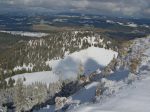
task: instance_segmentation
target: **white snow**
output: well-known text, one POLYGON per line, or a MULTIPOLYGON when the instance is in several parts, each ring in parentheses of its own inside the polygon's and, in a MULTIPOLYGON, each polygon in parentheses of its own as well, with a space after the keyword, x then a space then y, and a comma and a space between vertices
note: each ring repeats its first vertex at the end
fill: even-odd
MULTIPOLYGON (((52 71, 45 72, 29 73, 17 75, 13 77, 12 78, 16 79, 24 77, 26 78, 25 84, 30 84, 34 82, 39 82, 48 83, 46 84, 57 81, 60 79, 62 80, 69 79, 73 79, 77 78, 77 74, 79 73, 79 69, 80 65, 82 65, 84 69, 84 73, 85 75, 89 75, 91 73, 108 65, 112 59, 117 57, 118 53, 114 51, 105 49, 104 48, 92 47, 87 48, 89 49, 82 50, 78 52, 75 52, 69 55, 64 57, 64 59, 54 60, 47 61, 46 64, 52 67, 52 71)), ((19 69, 20 67, 19 68, 15 68, 15 69, 19 69)), ((100 72, 100 71, 101 70, 97 71, 100 72)))
POLYGON ((115 22, 111 20, 106 20, 106 23, 114 24, 115 22))
POLYGON ((18 35, 30 37, 43 37, 49 35, 47 33, 35 32, 31 32, 17 31, 3 31, 1 30, 0 32, 4 33, 8 33, 14 35, 18 35))
POLYGON ((117 23, 117 24, 125 26, 124 25, 124 23, 118 22, 117 23))
MULTIPOLYGON (((19 79, 24 79, 25 77, 26 80, 24 82, 25 85, 28 85, 36 82, 40 82, 45 84, 54 83, 58 81, 59 79, 59 77, 51 72, 52 71, 46 71, 42 72, 28 73, 22 74, 13 76, 12 78, 16 80, 19 79)), ((9 79, 8 77, 7 81, 9 79)))
POLYGON ((28 71, 33 69, 34 65, 31 63, 30 63, 27 65, 23 64, 23 66, 18 66, 14 67, 13 71, 14 70, 15 71, 19 70, 23 70, 24 69, 28 71))
POLYGON ((69 19, 54 19, 53 22, 64 22, 68 20, 69 19))
POLYGON ((86 86, 84 86, 86 87, 82 89, 70 97, 72 100, 76 100, 80 102, 81 103, 92 102, 94 99, 95 93, 97 86, 99 83, 98 82, 94 82, 90 84, 86 86))
POLYGON ((134 23, 129 23, 125 26, 133 27, 134 28, 138 27, 138 25, 134 23))
POLYGON ((150 26, 145 24, 141 25, 142 27, 149 28, 150 26))
MULTIPOLYGON (((127 22, 126 24, 121 22, 115 22, 111 20, 106 20, 106 23, 115 24, 121 25, 122 26, 126 26, 134 28, 138 27, 138 25, 132 22, 127 22)), ((140 25, 147 28, 149 28, 149 26, 147 25, 140 25)))

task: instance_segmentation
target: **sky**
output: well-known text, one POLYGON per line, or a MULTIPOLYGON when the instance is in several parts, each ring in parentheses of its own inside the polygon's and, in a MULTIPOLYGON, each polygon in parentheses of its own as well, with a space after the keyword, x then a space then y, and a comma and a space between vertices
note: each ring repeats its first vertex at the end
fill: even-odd
POLYGON ((150 18, 150 0, 0 0, 0 13, 10 10, 20 10, 20 9, 24 10, 29 9, 33 11, 38 11, 36 12, 43 10, 41 11, 59 12, 76 12, 94 14, 100 14, 109 15, 120 16, 137 17, 150 18))

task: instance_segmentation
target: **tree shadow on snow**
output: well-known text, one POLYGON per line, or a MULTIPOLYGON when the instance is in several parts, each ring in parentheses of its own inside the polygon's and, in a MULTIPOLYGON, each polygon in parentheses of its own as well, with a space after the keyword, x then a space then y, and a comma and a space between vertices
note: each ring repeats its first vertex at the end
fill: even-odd
POLYGON ((119 81, 123 80, 128 77, 129 73, 129 70, 119 70, 117 71, 116 71, 105 78, 107 78, 109 80, 115 81, 119 81))
POLYGON ((54 68, 54 71, 59 74, 63 76, 62 77, 63 79, 72 78, 77 78, 78 71, 79 73, 80 71, 80 64, 83 66, 84 70, 83 74, 85 75, 89 75, 90 74, 98 69, 104 68, 101 66, 103 65, 98 64, 96 61, 91 58, 87 59, 84 64, 83 62, 82 64, 82 60, 76 59, 74 59, 70 57, 69 57, 65 59, 60 61, 58 65, 54 68))

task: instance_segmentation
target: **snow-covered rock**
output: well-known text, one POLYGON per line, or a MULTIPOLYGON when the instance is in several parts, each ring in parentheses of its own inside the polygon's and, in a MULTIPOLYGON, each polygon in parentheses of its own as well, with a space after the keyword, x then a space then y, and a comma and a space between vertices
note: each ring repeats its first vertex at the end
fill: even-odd
POLYGON ((55 100, 55 110, 60 110, 67 102, 67 98, 65 97, 56 97, 55 100))

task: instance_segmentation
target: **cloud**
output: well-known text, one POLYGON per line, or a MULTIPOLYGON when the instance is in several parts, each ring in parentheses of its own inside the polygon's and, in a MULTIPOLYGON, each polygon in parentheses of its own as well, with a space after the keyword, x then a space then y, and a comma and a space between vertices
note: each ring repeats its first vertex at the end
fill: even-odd
POLYGON ((146 17, 150 17, 150 0, 0 0, 0 6, 5 4, 5 8, 10 7, 12 6, 17 8, 21 7, 28 8, 42 8, 50 10, 54 10, 59 12, 64 11, 85 12, 88 13, 107 14, 110 15, 118 15, 131 16, 146 17))

